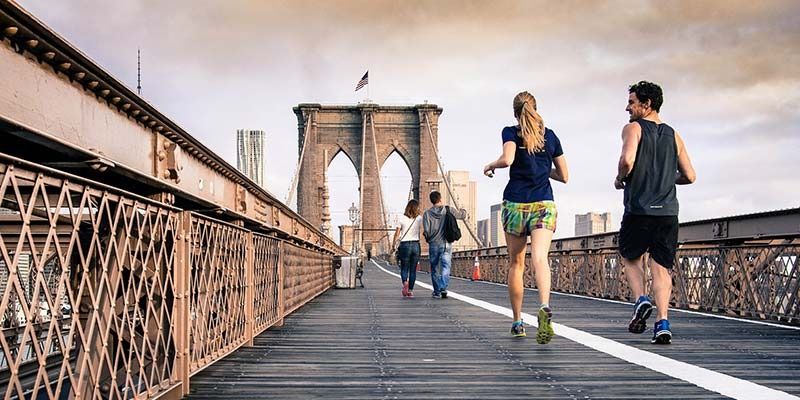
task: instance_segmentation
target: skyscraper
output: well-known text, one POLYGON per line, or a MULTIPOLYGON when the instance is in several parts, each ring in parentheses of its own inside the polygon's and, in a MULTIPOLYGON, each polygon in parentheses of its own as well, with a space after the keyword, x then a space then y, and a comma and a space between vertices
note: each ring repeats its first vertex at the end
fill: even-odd
POLYGON ((489 227, 489 237, 493 247, 500 246, 505 246, 506 244, 505 236, 503 228, 502 219, 501 204, 496 204, 491 206, 490 210, 489 227))
POLYGON ((444 204, 455 208, 457 200, 458 207, 465 209, 467 213, 467 219, 457 221, 462 234, 462 238, 453 244, 453 251, 470 249, 474 249, 478 247, 477 242, 470 233, 477 231, 476 220, 477 183, 470 180, 469 171, 448 171, 446 177, 456 201, 454 201, 449 192, 445 187, 442 194, 444 204), (466 225, 469 224, 469 229, 466 225))
POLYGON ((492 247, 489 235, 489 219, 477 220, 477 233, 478 237, 481 241, 485 247, 492 247))
POLYGON ((612 230, 611 223, 611 216, 609 212, 599 213, 590 212, 585 214, 575 214, 575 236, 589 235, 599 233, 604 233, 612 230))
POLYGON ((242 172, 249 178, 262 187, 264 186, 264 152, 265 132, 261 130, 251 130, 239 129, 237 132, 237 169, 242 172))

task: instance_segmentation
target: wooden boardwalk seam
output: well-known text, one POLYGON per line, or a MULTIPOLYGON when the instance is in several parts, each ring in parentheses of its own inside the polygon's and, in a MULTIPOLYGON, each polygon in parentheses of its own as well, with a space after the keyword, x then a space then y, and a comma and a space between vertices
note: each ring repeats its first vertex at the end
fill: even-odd
MULTIPOLYGON (((191 399, 280 398, 473 399, 504 399, 518 397, 552 399, 654 398, 706 399, 726 397, 686 382, 615 358, 559 336, 546 346, 538 345, 533 337, 520 340, 509 337, 510 319, 455 299, 431 299, 429 289, 415 288, 416 299, 402 299, 398 279, 370 265, 365 272, 366 289, 330 290, 287 318, 283 327, 268 330, 255 339, 254 346, 237 351, 192 378, 191 399)), ((555 322, 669 358, 742 379, 796 396, 800 395, 800 332, 690 314, 671 313, 675 334, 673 346, 651 346, 648 333, 633 336, 625 329, 631 306, 565 296, 552 297, 555 322)), ((506 287, 452 279, 450 290, 507 308, 506 287)), ((527 291, 525 311, 536 310, 535 293, 527 291)), ((419 273, 419 282, 429 283, 428 274, 419 273)))

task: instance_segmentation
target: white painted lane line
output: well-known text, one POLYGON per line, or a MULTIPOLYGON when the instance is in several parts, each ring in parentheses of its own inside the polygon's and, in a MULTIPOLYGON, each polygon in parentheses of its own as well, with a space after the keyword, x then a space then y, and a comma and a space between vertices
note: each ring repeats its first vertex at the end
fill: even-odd
MULTIPOLYGON (((767 326, 784 329, 795 330, 800 331, 800 327, 785 325, 763 321, 753 320, 695 311, 674 308, 670 308, 669 311, 687 314, 703 316, 713 318, 722 319, 740 322, 767 326)), ((556 295, 579 298, 616 304, 633 305, 633 303, 624 301, 609 299, 605 299, 582 295, 552 291, 551 294, 556 295)), ((507 287, 508 285, 499 283, 486 281, 478 281, 477 283, 507 287)), ((468 279, 457 277, 450 277, 453 279, 468 281, 468 279)), ((525 288, 526 291, 535 291, 535 289, 525 288)))
MULTIPOLYGON (((630 363, 642 366, 649 369, 695 385, 704 389, 737 399, 760 400, 766 399, 777 400, 800 400, 799 397, 742 379, 676 360, 643 350, 557 323, 552 323, 556 335, 630 363)), ((511 309, 453 292, 448 291, 448 298, 456 299, 511 318, 512 314, 511 309)), ((536 326, 536 317, 530 314, 522 313, 522 317, 527 321, 535 321, 531 326, 536 326)), ((387 270, 372 260, 374 265, 388 274, 399 277, 396 273, 387 270)), ((415 284, 428 289, 433 289, 430 285, 419 282, 415 284)))

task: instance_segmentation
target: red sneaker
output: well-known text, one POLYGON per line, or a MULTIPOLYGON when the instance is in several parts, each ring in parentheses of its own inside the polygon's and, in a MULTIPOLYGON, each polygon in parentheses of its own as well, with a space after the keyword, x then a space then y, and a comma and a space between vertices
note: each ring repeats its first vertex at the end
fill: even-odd
POLYGON ((408 286, 409 286, 407 281, 404 281, 403 284, 402 293, 403 297, 409 297, 409 293, 408 286))
POLYGON ((414 297, 413 292, 409 291, 407 292, 407 296, 408 298, 412 298, 414 297))

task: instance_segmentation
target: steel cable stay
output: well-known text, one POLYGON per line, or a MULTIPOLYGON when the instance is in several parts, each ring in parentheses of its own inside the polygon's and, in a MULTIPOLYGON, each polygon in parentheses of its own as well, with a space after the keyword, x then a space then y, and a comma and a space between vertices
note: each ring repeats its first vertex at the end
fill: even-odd
MULTIPOLYGON (((448 180, 445 176, 445 171, 443 167, 436 143, 433 136, 427 111, 423 115, 431 143, 438 166, 441 173, 450 197, 453 201, 455 207, 460 210, 463 209, 459 206, 457 198, 454 194, 448 180)), ((470 234, 479 247, 484 247, 483 242, 479 239, 474 231, 472 230, 471 217, 467 212, 465 218, 465 224, 470 234)))
MULTIPOLYGON (((388 229, 388 224, 383 196, 381 179, 380 178, 380 163, 378 159, 376 140, 374 125, 374 119, 372 114, 369 114, 371 131, 373 143, 372 142, 378 176, 377 184, 378 188, 379 199, 381 207, 383 226, 388 229)), ((387 243, 387 250, 390 250, 391 246, 391 241, 389 241, 388 232, 385 236, 387 243)))
MULTIPOLYGON (((299 172, 302 165, 310 131, 310 114, 307 114, 304 119, 305 131, 303 140, 303 144, 299 158, 297 163, 296 168, 292 181, 290 185, 290 190, 287 196, 286 203, 287 206, 290 207, 293 200, 294 195, 297 189, 299 172)), ((296 205, 295 209, 299 208, 296 205)))

